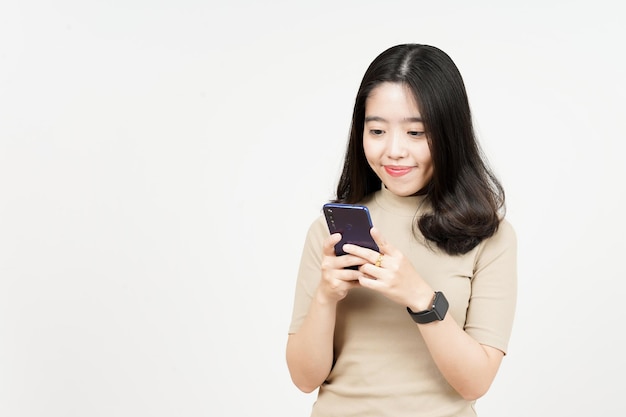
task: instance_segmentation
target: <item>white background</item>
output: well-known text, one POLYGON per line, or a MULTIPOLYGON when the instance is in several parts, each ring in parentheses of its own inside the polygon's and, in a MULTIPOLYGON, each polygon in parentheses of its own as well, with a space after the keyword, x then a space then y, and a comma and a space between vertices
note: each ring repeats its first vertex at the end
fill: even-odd
POLYGON ((626 58, 623 50, 626 31, 616 1, 395 1, 241 2, 141 0, 82 1, 4 0, 0 3, 0 416, 307 416, 315 396, 300 393, 291 383, 283 357, 297 267, 305 231, 334 191, 346 140, 354 96, 366 66, 379 52, 397 43, 414 42, 436 45, 451 55, 465 78, 480 141, 508 193, 508 215, 519 237, 519 305, 509 352, 490 392, 477 403, 480 417, 617 415, 622 413, 626 342, 622 294, 626 277, 623 156, 626 58))

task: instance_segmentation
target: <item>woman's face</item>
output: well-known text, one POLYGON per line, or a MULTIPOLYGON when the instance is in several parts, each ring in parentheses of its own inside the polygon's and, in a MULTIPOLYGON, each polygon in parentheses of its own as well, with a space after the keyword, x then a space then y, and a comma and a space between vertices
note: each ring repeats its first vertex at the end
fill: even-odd
POLYGON ((384 82, 372 90, 365 103, 365 120, 363 136, 363 145, 366 158, 370 166, 387 188, 397 196, 410 196, 425 187, 431 179, 433 174, 433 168, 430 150, 419 110, 409 88, 399 83, 384 82))

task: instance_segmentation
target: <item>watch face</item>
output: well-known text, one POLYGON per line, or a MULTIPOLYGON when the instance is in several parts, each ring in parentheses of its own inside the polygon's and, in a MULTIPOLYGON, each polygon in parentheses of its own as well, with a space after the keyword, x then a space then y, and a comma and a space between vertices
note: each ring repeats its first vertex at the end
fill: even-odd
POLYGON ((449 305, 447 300, 442 292, 437 292, 435 298, 434 303, 434 307, 433 309, 437 316, 439 320, 443 320, 447 312, 449 305))
POLYGON ((432 322, 436 320, 443 320, 445 317, 449 306, 447 300, 444 295, 440 292, 436 292, 435 297, 433 301, 433 308, 429 310, 417 313, 412 311, 408 306, 407 311, 415 322, 419 324, 424 324, 432 322))

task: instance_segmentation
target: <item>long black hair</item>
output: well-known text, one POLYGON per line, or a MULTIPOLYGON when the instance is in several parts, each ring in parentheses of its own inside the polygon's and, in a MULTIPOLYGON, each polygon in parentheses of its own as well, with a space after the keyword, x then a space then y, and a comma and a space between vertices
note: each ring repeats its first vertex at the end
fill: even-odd
POLYGON ((391 47, 376 57, 365 72, 355 100, 348 145, 340 178, 338 183, 335 202, 356 203, 381 188, 381 181, 368 164, 363 150, 363 138, 366 100, 373 89, 383 82, 401 83, 411 90, 420 111, 429 145, 434 169, 432 180, 417 194, 426 194, 433 210, 417 219, 415 225, 429 241, 433 242, 445 252, 453 255, 466 253, 496 232, 505 209, 503 188, 488 165, 475 136, 469 103, 463 79, 456 65, 446 53, 433 46, 417 44, 404 44, 391 47))

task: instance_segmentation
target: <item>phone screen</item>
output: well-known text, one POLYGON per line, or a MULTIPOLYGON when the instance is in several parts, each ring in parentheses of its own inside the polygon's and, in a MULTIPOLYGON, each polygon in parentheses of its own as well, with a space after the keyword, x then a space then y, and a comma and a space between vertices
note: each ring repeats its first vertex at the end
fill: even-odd
POLYGON ((366 206, 360 205, 336 203, 328 203, 323 206, 323 210, 330 233, 340 233, 342 237, 341 241, 336 244, 335 249, 336 256, 344 255, 345 253, 342 249, 343 245, 347 243, 353 244, 371 249, 378 252, 379 249, 370 234, 372 223, 369 211, 366 206))

